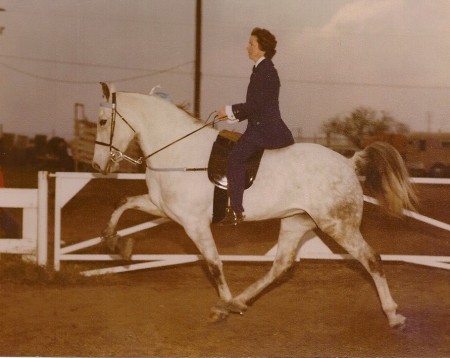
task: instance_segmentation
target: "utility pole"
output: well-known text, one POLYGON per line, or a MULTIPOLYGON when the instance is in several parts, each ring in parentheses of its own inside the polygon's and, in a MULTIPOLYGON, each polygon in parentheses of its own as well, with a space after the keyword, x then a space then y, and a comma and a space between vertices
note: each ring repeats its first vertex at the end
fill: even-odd
MULTIPOLYGON (((5 29, 5 26, 0 26, 0 35, 2 34, 5 29)), ((0 8, 0 12, 5 12, 6 10, 4 8, 0 8)))
POLYGON ((195 43, 195 77, 194 100, 194 112, 195 116, 200 117, 200 108, 201 86, 201 50, 202 28, 202 0, 196 0, 196 20, 195 43))

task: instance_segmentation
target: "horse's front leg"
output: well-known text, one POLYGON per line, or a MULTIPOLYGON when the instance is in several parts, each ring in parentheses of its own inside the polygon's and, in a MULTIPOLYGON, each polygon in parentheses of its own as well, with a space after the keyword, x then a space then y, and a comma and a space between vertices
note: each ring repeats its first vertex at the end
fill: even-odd
POLYGON ((102 232, 102 237, 105 244, 110 251, 114 252, 117 248, 124 259, 128 260, 131 258, 133 247, 133 241, 131 238, 120 240, 120 236, 116 233, 116 228, 120 218, 126 210, 131 209, 139 210, 156 216, 165 217, 166 215, 152 203, 148 195, 144 194, 145 195, 140 195, 123 198, 117 205, 110 218, 105 228, 102 232))
POLYGON ((224 307, 231 302, 232 296, 224 275, 223 268, 223 264, 221 260, 215 243, 212 234, 209 221, 205 220, 204 222, 200 222, 190 223, 183 225, 187 234, 195 244, 207 263, 208 268, 217 287, 220 299, 218 304, 215 305, 211 310, 210 321, 215 322, 226 318, 230 311, 224 307))

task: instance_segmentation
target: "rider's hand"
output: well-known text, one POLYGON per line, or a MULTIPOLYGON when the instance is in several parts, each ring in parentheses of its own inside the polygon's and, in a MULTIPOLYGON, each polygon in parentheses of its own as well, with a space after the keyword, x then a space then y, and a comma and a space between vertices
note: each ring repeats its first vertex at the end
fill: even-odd
POLYGON ((217 117, 218 119, 224 121, 222 120, 226 120, 228 119, 227 115, 225 111, 225 107, 223 107, 217 110, 217 117))

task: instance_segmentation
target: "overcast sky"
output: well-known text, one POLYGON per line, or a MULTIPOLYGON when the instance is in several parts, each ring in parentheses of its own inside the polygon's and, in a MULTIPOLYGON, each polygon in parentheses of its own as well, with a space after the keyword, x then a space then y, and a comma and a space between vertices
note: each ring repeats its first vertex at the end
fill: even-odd
MULTIPOLYGON (((244 101, 252 63, 247 57, 246 46, 251 29, 256 26, 267 28, 277 36, 278 46, 274 60, 282 82, 280 100, 282 116, 295 135, 300 131, 306 136, 320 135, 320 124, 331 117, 347 114, 360 105, 389 113, 396 119, 409 125, 413 131, 450 131, 450 0, 203 0, 202 81, 201 114, 204 119, 219 106, 244 101)), ((99 81, 114 81, 119 90, 148 93, 154 85, 160 85, 177 102, 194 102, 195 0, 0 0, 0 28, 4 26, 0 39, 0 122, 4 132, 56 135, 69 139, 73 137, 74 103, 84 103, 88 120, 95 121, 101 96, 99 81)))

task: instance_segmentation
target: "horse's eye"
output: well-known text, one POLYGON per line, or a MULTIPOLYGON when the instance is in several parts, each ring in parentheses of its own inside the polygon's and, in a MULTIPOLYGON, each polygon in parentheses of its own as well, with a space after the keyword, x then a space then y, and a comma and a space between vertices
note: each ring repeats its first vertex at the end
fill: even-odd
POLYGON ((99 122, 100 126, 104 126, 107 122, 107 120, 105 119, 101 119, 99 122))

